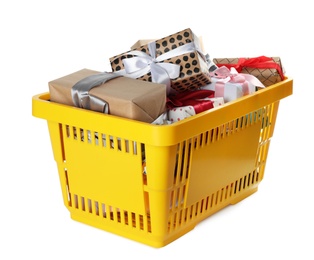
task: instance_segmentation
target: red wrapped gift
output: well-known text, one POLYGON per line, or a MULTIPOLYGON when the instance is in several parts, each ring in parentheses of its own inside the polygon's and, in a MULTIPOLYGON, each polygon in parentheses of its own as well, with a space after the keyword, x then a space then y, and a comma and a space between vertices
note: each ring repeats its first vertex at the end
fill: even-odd
POLYGON ((199 113, 213 108, 224 104, 223 98, 219 97, 214 97, 214 91, 210 90, 198 90, 194 91, 188 91, 174 95, 168 97, 167 101, 167 105, 168 113, 167 117, 170 123, 176 122, 199 113))
POLYGON ((177 95, 171 95, 167 97, 167 102, 166 104, 168 109, 171 109, 176 107, 189 106, 193 106, 195 110, 196 113, 199 113, 209 109, 213 108, 213 101, 205 98, 213 98, 215 93, 214 91, 210 90, 197 90, 195 91, 188 91, 176 94, 177 95))

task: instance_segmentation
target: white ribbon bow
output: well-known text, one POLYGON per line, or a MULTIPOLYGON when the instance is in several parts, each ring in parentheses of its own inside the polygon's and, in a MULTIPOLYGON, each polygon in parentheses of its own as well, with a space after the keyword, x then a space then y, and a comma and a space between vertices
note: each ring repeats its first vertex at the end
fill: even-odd
POLYGON ((193 52, 197 50, 193 42, 180 46, 161 55, 156 58, 156 42, 152 42, 148 44, 147 43, 149 54, 141 51, 134 50, 125 54, 128 55, 134 55, 134 57, 128 58, 123 59, 124 69, 124 75, 128 77, 134 78, 138 78, 150 72, 152 77, 152 82, 157 83, 166 84, 167 88, 167 94, 169 94, 171 90, 171 79, 177 79, 180 75, 180 66, 181 65, 163 62, 163 61, 168 59, 174 57, 193 52))

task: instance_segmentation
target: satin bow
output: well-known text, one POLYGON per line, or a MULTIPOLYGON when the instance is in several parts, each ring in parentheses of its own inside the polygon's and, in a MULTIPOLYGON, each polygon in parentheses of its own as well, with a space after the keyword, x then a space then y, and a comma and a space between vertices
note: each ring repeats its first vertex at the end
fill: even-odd
POLYGON ((225 66, 223 66, 210 73, 210 77, 217 78, 217 81, 215 85, 215 96, 218 97, 224 97, 224 91, 225 83, 229 82, 232 83, 240 83, 242 87, 243 96, 244 95, 248 95, 250 92, 249 84, 251 84, 257 87, 264 88, 266 87, 254 76, 249 74, 245 74, 239 73, 238 72, 234 67, 228 68, 225 66))
POLYGON ((152 77, 152 82, 157 83, 165 84, 167 87, 167 94, 170 94, 171 90, 171 79, 177 79, 180 75, 180 65, 164 62, 163 61, 168 59, 174 57, 192 52, 198 50, 193 42, 180 46, 161 55, 156 58, 156 42, 147 43, 149 54, 141 51, 135 50, 129 52, 125 55, 134 55, 134 57, 126 58, 122 61, 124 65, 124 71, 128 77, 137 78, 142 76, 150 72, 152 77))

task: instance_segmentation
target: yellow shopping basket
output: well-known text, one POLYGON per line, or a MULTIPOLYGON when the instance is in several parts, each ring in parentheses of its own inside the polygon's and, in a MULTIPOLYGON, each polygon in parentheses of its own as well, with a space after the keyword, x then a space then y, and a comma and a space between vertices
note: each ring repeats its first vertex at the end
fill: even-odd
POLYGON ((251 94, 170 125, 155 125, 64 105, 49 101, 49 93, 34 95, 32 101, 32 110, 33 116, 47 120, 54 157, 58 168, 64 204, 70 212, 72 219, 125 237, 153 247, 162 247, 179 238, 195 227, 199 222, 228 205, 236 203, 257 191, 258 185, 263 178, 269 145, 274 129, 280 100, 292 94, 293 80, 287 77, 285 80, 251 94))

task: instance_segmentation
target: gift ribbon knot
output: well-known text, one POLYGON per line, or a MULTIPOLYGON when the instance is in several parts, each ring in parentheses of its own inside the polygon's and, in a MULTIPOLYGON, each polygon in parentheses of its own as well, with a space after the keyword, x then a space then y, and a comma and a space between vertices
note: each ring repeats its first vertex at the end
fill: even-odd
POLYGON ((214 71, 210 72, 210 76, 217 79, 215 86, 215 96, 218 97, 224 97, 224 93, 225 85, 228 82, 233 83, 237 83, 241 84, 243 95, 248 95, 250 90, 249 88, 249 84, 251 84, 257 87, 264 88, 266 87, 254 76, 249 74, 239 73, 238 72, 234 67, 229 68, 225 66, 221 66, 214 71))
POLYGON ((108 114, 109 112, 109 105, 106 101, 99 98, 90 94, 89 91, 93 88, 101 85, 110 80, 122 76, 116 73, 108 72, 104 72, 98 74, 92 75, 84 78, 76 83, 71 89, 72 100, 75 106, 81 108, 92 110, 108 114))
POLYGON ((123 74, 128 77, 134 78, 138 78, 142 76, 151 72, 152 82, 156 83, 165 84, 167 87, 167 94, 170 94, 171 90, 171 80, 180 77, 180 65, 164 62, 167 59, 182 55, 187 54, 191 52, 198 51, 203 58, 204 56, 200 50, 193 42, 188 43, 162 54, 156 57, 156 42, 152 42, 147 44, 148 49, 149 53, 141 52, 143 51, 134 50, 127 52, 126 55, 133 55, 133 57, 123 59, 124 70, 118 72, 119 74, 123 74))

